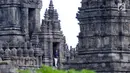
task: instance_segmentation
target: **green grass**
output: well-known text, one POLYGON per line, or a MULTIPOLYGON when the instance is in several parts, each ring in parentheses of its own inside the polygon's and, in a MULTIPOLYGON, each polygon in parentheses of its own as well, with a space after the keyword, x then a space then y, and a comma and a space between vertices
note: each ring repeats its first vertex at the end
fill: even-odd
MULTIPOLYGON (((84 69, 80 71, 74 69, 66 70, 60 70, 47 66, 44 65, 40 68, 35 70, 35 73, 97 73, 95 71, 89 70, 84 69)), ((19 73, 31 73, 31 71, 29 70, 19 70, 19 73)))

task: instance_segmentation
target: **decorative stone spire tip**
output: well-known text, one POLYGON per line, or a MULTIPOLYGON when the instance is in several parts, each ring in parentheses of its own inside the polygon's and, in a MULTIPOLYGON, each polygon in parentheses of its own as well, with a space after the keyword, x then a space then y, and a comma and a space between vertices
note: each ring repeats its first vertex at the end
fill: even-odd
POLYGON ((54 4, 53 6, 53 2, 54 1, 50 0, 49 9, 50 10, 54 10, 54 6, 53 8, 54 4))

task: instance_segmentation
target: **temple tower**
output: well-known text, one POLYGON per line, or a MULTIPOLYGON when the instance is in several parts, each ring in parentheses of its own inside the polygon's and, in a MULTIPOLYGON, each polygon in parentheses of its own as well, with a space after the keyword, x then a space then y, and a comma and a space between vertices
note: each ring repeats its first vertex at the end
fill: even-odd
POLYGON ((37 47, 38 46, 34 47, 33 45, 28 45, 32 43, 30 40, 32 39, 32 34, 40 31, 40 12, 42 5, 42 0, 0 0, 0 49, 1 47, 0 57, 2 60, 3 61, 9 60, 12 64, 17 66, 17 67, 21 68, 26 67, 24 68, 31 67, 40 67, 42 63, 42 52, 41 48, 37 47), (29 47, 30 46, 32 47, 29 47))
POLYGON ((75 59, 75 60, 70 61, 70 68, 83 69, 83 68, 87 69, 91 69, 95 70, 99 73, 123 73, 130 72, 130 16, 130 1, 128 0, 82 0, 82 5, 79 9, 79 11, 77 14, 77 18, 79 21, 80 28, 80 32, 78 37, 79 41, 78 46, 78 55, 75 59))
POLYGON ((63 56, 65 46, 66 46, 65 36, 63 34, 61 30, 60 24, 60 20, 58 18, 58 14, 56 9, 54 9, 53 1, 51 0, 50 1, 49 7, 50 8, 46 9, 45 13, 44 18, 42 21, 41 29, 41 33, 39 35, 40 42, 42 43, 41 45, 44 52, 43 59, 43 63, 47 65, 54 66, 60 68, 62 67, 62 63, 64 55, 63 56))
POLYGON ((40 10, 42 6, 42 4, 41 0, 0 0, 0 42, 4 43, 7 42, 11 45, 13 46, 14 45, 18 45, 19 43, 23 43, 26 41, 24 40, 29 40, 31 38, 32 34, 34 31, 35 29, 37 32, 39 27, 40 29, 40 10))

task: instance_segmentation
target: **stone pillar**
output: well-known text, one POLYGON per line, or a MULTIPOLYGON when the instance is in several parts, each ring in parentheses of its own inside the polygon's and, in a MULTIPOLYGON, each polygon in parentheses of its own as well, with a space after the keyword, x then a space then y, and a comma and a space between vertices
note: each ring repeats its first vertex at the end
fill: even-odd
POLYGON ((9 8, 10 12, 9 17, 8 15, 9 19, 8 22, 9 20, 9 25, 11 26, 18 27, 16 28, 20 27, 20 23, 19 25, 20 21, 19 16, 20 16, 19 11, 17 7, 13 7, 9 8))
POLYGON ((36 56, 36 66, 39 67, 39 58, 40 57, 36 56))
POLYGON ((36 57, 34 60, 34 65, 36 66, 37 65, 36 62, 36 57))
POLYGON ((61 68, 63 67, 62 63, 64 56, 63 57, 64 53, 63 55, 64 50, 63 52, 64 47, 64 43, 62 39, 61 42, 59 44, 59 50, 58 48, 59 52, 58 63, 58 67, 61 68))
POLYGON ((40 56, 39 59, 40 62, 39 65, 42 66, 42 56, 40 56))
POLYGON ((51 36, 49 42, 48 46, 48 50, 50 55, 49 54, 50 58, 49 56, 50 60, 49 58, 50 66, 53 66, 53 42, 51 36))
POLYGON ((26 34, 27 37, 25 38, 29 38, 29 36, 28 33, 29 35, 28 28, 29 28, 28 25, 29 27, 28 22, 28 8, 21 8, 21 29, 24 34, 26 34))
POLYGON ((49 65, 49 53, 48 48, 49 50, 48 43, 46 36, 44 36, 43 43, 43 50, 44 54, 43 58, 43 62, 45 65, 49 65))
POLYGON ((40 31, 40 9, 35 9, 35 15, 34 13, 35 17, 35 31, 34 32, 40 31))

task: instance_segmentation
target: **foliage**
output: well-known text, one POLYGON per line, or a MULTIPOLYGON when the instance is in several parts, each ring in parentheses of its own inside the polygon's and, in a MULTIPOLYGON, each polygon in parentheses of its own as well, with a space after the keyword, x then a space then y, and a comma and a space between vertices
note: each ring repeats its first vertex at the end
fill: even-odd
MULTIPOLYGON (((41 68, 37 69, 36 69, 34 73, 97 73, 95 71, 89 70, 84 69, 80 71, 74 70, 76 69, 64 70, 60 70, 47 66, 43 65, 41 68)), ((19 70, 19 73, 31 73, 31 71, 29 70, 19 70)))
POLYGON ((17 72, 22 73, 31 73, 31 71, 29 70, 20 70, 17 72))

